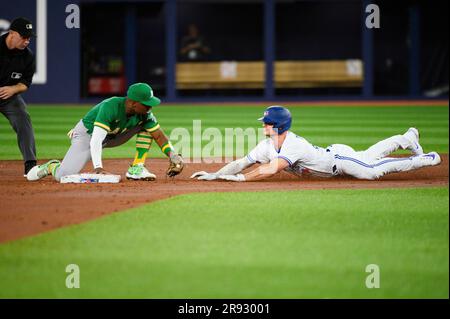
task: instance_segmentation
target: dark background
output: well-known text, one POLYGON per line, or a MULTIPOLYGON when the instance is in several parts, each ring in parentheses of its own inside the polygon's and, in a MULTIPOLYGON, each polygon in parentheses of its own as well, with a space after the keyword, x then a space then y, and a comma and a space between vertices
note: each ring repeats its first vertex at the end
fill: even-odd
MULTIPOLYGON (((214 97, 241 97, 250 96, 264 100, 264 90, 205 90, 193 92, 177 92, 176 98, 168 96, 169 72, 171 68, 168 49, 170 27, 175 28, 175 39, 178 51, 189 24, 194 23, 198 26, 201 35, 211 51, 204 61, 264 61, 265 0, 180 0, 176 1, 176 18, 168 19, 168 5, 171 1, 133 0, 48 0, 47 5, 47 83, 33 85, 26 94, 30 102, 57 102, 76 103, 98 97, 88 93, 87 84, 91 76, 116 76, 124 78, 127 85, 131 73, 134 81, 150 82, 162 98, 176 100, 185 96, 214 97), (81 29, 65 29, 65 6, 72 3, 79 4, 81 11, 81 29), (127 28, 130 9, 135 12, 134 56, 127 55, 130 38, 127 28), (175 21, 175 25, 167 25, 168 21, 175 21)), ((306 1, 276 0, 274 7, 275 13, 274 61, 291 60, 364 59, 363 26, 365 17, 364 6, 371 2, 379 5, 381 13, 381 29, 370 29, 373 36, 373 75, 370 79, 372 91, 367 94, 360 88, 276 89, 275 96, 301 99, 306 96, 317 98, 350 97, 369 99, 376 98, 448 98, 448 1, 396 0, 361 1, 357 0, 310 0, 306 1), (419 40, 418 49, 414 51, 411 46, 412 22, 417 23, 419 40), (417 69, 419 88, 411 91, 411 81, 417 69), (411 20, 411 10, 416 6, 418 14, 418 23, 411 20), (418 57, 418 63, 411 64, 411 51, 418 57)), ((36 0, 17 0, 13 3, 5 1, 0 2, 0 19, 12 20, 16 16, 25 15, 35 20, 36 0)), ((30 47, 35 50, 34 41, 30 47)))

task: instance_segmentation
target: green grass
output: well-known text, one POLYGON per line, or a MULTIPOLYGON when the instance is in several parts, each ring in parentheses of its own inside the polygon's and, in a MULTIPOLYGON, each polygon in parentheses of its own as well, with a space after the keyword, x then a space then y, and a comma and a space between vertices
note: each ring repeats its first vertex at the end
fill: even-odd
MULTIPOLYGON (((439 152, 448 153, 449 134, 448 107, 418 106, 405 107, 290 107, 294 119, 292 129, 296 133, 308 139, 311 143, 321 146, 337 143, 347 144, 357 149, 364 149, 384 138, 405 132, 411 125, 419 128, 421 135, 421 143, 427 152, 433 150, 439 152)), ((256 120, 262 113, 265 107, 246 106, 245 105, 227 106, 162 105, 155 108, 154 112, 163 128, 170 137, 173 128, 185 128, 192 134, 193 120, 202 120, 202 129, 216 127, 222 132, 227 128, 259 128, 260 124, 256 120)), ((44 106, 40 105, 28 107, 34 125, 38 156, 41 159, 53 158, 62 159, 70 144, 66 134, 90 108, 90 106, 44 106)), ((0 115, 0 159, 22 159, 18 148, 15 134, 5 118, 0 115)), ((129 158, 134 156, 134 138, 123 146, 104 150, 104 158, 129 158)), ((148 157, 165 157, 157 147, 153 146, 148 157)), ((207 145, 208 141, 205 135, 201 146, 207 145)), ((193 155, 193 150, 191 154, 182 153, 185 156, 193 155)), ((178 140, 173 136, 175 146, 178 140)))
POLYGON ((278 298, 448 298, 449 244, 449 188, 419 188, 414 189, 356 190, 336 190, 200 194, 184 195, 153 203, 99 219, 93 222, 61 229, 22 240, 0 245, 0 298, 278 298), (65 289, 65 267, 69 264, 79 264, 81 274, 80 289, 65 289), (367 290, 365 266, 376 263, 380 268, 381 288, 367 290))
MULTIPOLYGON (((179 196, 108 216, 95 221, 0 245, 0 298, 294 298, 448 298, 448 271, 449 251, 448 214, 449 202, 448 187, 442 188, 372 190, 345 190, 196 194, 179 196), (81 289, 67 289, 65 267, 73 262, 81 268, 81 289), (378 264, 381 272, 381 289, 367 289, 365 267, 370 264, 378 264)), ((323 147, 333 143, 347 144, 357 149, 364 149, 383 138, 402 133, 412 126, 419 128, 424 150, 448 153, 448 107, 417 106, 403 107, 312 107, 290 108, 294 119, 292 131, 323 147)), ((256 120, 265 108, 245 105, 229 106, 162 105, 155 109, 155 114, 168 136, 177 128, 186 128, 191 134, 193 120, 202 119, 202 129, 217 127, 222 133, 227 128, 258 128, 260 124, 256 120)), ((40 106, 28 107, 35 131, 39 159, 62 158, 69 147, 69 140, 65 135, 91 107, 87 106, 40 106)), ((21 159, 14 132, 4 117, 0 115, 0 159, 21 159)), ((104 151, 105 158, 130 158, 134 156, 134 140, 125 145, 104 151)), ((150 157, 164 157, 157 147, 152 147, 150 157)), ((209 141, 205 137, 202 147, 209 141)))

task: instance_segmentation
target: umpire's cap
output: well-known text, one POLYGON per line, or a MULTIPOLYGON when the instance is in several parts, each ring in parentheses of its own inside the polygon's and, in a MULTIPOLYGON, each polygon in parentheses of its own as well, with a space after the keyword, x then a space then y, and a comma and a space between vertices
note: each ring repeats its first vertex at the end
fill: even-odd
POLYGON ((152 88, 147 84, 145 83, 135 83, 129 87, 127 93, 127 97, 132 100, 140 103, 147 106, 152 106, 150 107, 156 106, 160 104, 160 99, 154 96, 152 88))
POLYGON ((23 38, 26 38, 35 37, 36 35, 33 30, 33 25, 31 21, 23 17, 20 17, 15 19, 11 22, 10 29, 10 30, 18 32, 23 38))

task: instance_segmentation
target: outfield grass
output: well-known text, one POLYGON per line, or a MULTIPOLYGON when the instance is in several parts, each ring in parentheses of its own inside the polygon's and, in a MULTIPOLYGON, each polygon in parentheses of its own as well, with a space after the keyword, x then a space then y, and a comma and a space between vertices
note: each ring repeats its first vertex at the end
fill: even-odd
MULTIPOLYGON (((18 241, 0 245, 0 298, 217 298, 448 298, 448 277, 449 245, 448 222, 449 194, 446 188, 370 190, 341 190, 196 194, 179 196, 108 216, 92 222, 59 230, 18 241), (73 263, 81 267, 81 289, 65 289, 66 266, 73 263), (369 264, 378 264, 381 272, 381 289, 367 289, 365 267, 369 264)), ((448 154, 448 107, 290 107, 294 120, 292 130, 320 147, 335 143, 349 144, 356 149, 364 149, 383 138, 404 132, 411 125, 419 128, 424 149, 448 154)), ((223 132, 227 128, 259 128, 258 119, 265 107, 245 106, 162 106, 155 108, 155 114, 168 135, 176 128, 186 128, 191 134, 193 120, 202 119, 202 128, 215 127, 223 132)), ((33 106, 29 108, 35 131, 39 159, 63 157, 69 146, 69 140, 65 134, 90 108, 86 106, 33 106)), ((14 133, 4 117, 0 117, 0 159, 21 159, 14 133)), ((134 140, 123 146, 105 150, 104 155, 110 158, 134 157, 134 140)), ((157 147, 153 147, 149 157, 164 157, 157 147)))
POLYGON ((107 216, 90 223, 69 227, 26 239, 0 245, 0 298, 251 298, 448 298, 449 280, 449 197, 448 188, 421 188, 415 189, 340 190, 196 194, 179 196, 107 216), (65 289, 66 271, 67 264, 77 264, 80 268, 80 289, 65 289), (380 289, 367 289, 365 268, 368 264, 377 264, 380 269, 380 289))
MULTIPOLYGON (((294 107, 290 108, 294 118, 293 122, 292 131, 308 139, 311 143, 321 146, 325 146, 335 143, 341 143, 350 145, 357 149, 364 149, 384 138, 405 132, 411 125, 419 128, 421 135, 421 143, 427 152, 433 150, 439 152, 448 153, 449 133, 448 107, 419 106, 403 107, 294 107)), ((260 124, 256 119, 262 115, 264 107, 246 106, 247 105, 227 106, 162 105, 154 108, 154 112, 166 133, 170 135, 174 128, 186 128, 192 134, 193 120, 202 120, 202 128, 215 127, 224 132, 225 128, 259 128, 260 124)), ((67 151, 70 142, 66 134, 89 109, 88 106, 41 106, 28 107, 35 131, 38 157, 42 159, 54 158, 61 159, 67 151)), ((0 159, 22 159, 18 148, 15 134, 5 118, 0 115, 0 159)), ((121 147, 105 150, 104 157, 109 158, 129 158, 135 156, 134 139, 121 147)), ((156 147, 152 147, 149 157, 164 157, 160 150, 156 147)), ((209 141, 205 138, 202 143, 203 147, 209 141)), ((175 146, 177 140, 173 139, 175 146)))

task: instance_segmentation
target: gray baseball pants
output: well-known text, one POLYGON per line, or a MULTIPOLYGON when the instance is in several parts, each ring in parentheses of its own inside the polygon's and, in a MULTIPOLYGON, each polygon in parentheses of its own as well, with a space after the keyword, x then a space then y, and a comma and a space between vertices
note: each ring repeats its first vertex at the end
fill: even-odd
MULTIPOLYGON (((90 145, 91 135, 87 133, 87 129, 81 119, 73 130, 71 141, 71 145, 64 158, 60 166, 56 171, 54 177, 58 182, 61 177, 73 174, 76 174, 80 172, 91 158, 90 145)), ((103 148, 115 147, 125 143, 144 128, 141 125, 120 134, 113 136, 107 136, 103 142, 103 148)))
POLYGON ((24 161, 36 161, 36 151, 34 133, 30 117, 26 109, 26 105, 23 99, 20 95, 17 95, 7 101, 0 100, 0 112, 7 118, 17 135, 17 142, 24 161))

